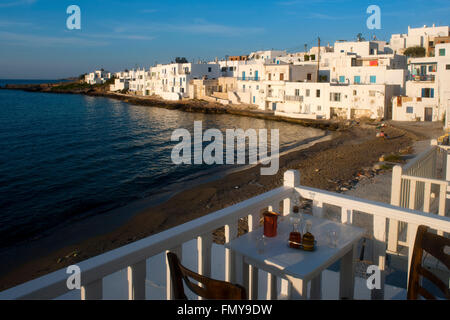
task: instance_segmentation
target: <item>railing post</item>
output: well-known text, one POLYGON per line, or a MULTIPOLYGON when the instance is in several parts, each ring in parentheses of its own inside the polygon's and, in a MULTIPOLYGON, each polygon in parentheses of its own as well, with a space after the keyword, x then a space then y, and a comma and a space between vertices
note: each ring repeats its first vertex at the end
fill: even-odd
POLYGON ((353 210, 348 209, 344 207, 342 207, 341 210, 341 223, 344 224, 352 224, 353 222, 353 210))
MULTIPOLYGON (((248 295, 248 299, 251 300, 256 300, 258 297, 258 292, 259 272, 258 268, 250 265, 249 268, 249 289, 247 293, 248 295)), ((255 213, 248 215, 248 226, 249 232, 251 232, 257 229, 259 225, 259 213, 255 213)))
MULTIPOLYGON (((396 165, 393 169, 392 177, 391 200, 391 205, 400 206, 401 194, 402 172, 402 166, 396 165)), ((399 223, 397 220, 391 219, 389 221, 388 244, 388 250, 392 252, 398 252, 398 243, 399 223)))
POLYGON ((128 300, 145 300, 145 291, 146 269, 146 260, 137 263, 127 268, 128 290, 128 300))
POLYGON ((102 279, 100 279, 81 287, 81 300, 101 300, 103 296, 103 286, 102 279))
MULTIPOLYGON (((446 212, 447 185, 446 183, 442 183, 441 185, 440 183, 439 202, 438 215, 441 216, 445 216, 446 212)), ((438 230, 437 233, 438 235, 442 236, 444 235, 443 231, 438 230)))
POLYGON ((300 172, 297 170, 287 170, 284 174, 284 186, 291 187, 296 187, 300 186, 300 172))
MULTIPOLYGON (((284 174, 284 186, 292 187, 294 188, 300 186, 300 172, 297 170, 287 170, 284 174)), ((280 294, 285 297, 289 297, 291 289, 291 283, 285 279, 281 279, 281 289, 280 294)), ((293 203, 292 198, 288 198, 283 201, 283 215, 285 216, 289 215, 292 211, 293 207, 293 203)), ((293 197, 298 196, 294 191, 293 197)))
POLYGON ((181 263, 182 259, 182 246, 180 245, 176 247, 166 251, 166 258, 165 256, 166 264, 166 299, 169 300, 173 300, 174 298, 174 294, 172 286, 172 279, 171 279, 169 263, 167 257, 167 252, 171 252, 177 255, 181 263))
POLYGON ((208 233, 200 236, 197 239, 198 262, 198 272, 199 274, 207 277, 211 277, 211 257, 212 239, 212 235, 208 233))
MULTIPOLYGON (((197 242, 198 264, 198 272, 199 274, 207 277, 211 277, 211 257, 212 239, 212 235, 209 233, 197 237, 197 242)), ((199 300, 202 300, 202 297, 199 296, 199 300)))
POLYGON ((373 263, 378 266, 380 271, 381 281, 380 283, 381 285, 380 289, 373 289, 371 292, 371 298, 374 300, 384 300, 385 272, 386 250, 386 218, 382 217, 374 216, 373 219, 373 223, 374 229, 373 233, 374 238, 373 243, 373 263))
MULTIPOLYGON (((234 283, 236 281, 235 278, 235 253, 233 250, 229 249, 225 249, 225 281, 234 283)), ((229 224, 225 225, 225 242, 228 243, 237 237, 238 233, 238 228, 237 224, 238 222, 236 220, 236 224, 231 225, 229 224)))
POLYGON ((444 160, 445 170, 445 177, 446 181, 450 181, 450 152, 447 150, 444 151, 446 156, 444 160))

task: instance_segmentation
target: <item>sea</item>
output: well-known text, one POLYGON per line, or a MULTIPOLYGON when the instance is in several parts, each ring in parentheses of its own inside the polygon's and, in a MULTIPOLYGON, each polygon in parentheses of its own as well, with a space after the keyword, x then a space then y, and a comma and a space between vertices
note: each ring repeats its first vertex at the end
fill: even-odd
MULTIPOLYGON (((193 133, 194 121, 203 121, 203 130, 215 128, 225 133, 225 129, 279 129, 280 149, 285 151, 303 144, 323 135, 323 131, 288 123, 232 115, 191 113, 155 107, 139 106, 108 98, 79 95, 39 93, 14 90, 0 90, 0 250, 35 241, 51 234, 60 228, 89 221, 93 217, 100 219, 113 210, 143 199, 155 199, 154 204, 168 199, 174 193, 194 185, 222 176, 231 170, 239 170, 243 165, 214 165, 174 164, 171 159, 172 148, 179 142, 171 141, 172 132, 182 127, 193 133)), ((10 83, 48 83, 52 80, 0 80, 0 86, 10 83)))

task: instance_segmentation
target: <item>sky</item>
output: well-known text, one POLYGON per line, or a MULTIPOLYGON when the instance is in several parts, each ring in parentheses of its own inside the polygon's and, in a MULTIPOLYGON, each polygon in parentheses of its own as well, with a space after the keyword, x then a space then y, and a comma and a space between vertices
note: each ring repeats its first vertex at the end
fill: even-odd
POLYGON ((210 60, 228 55, 242 55, 256 50, 279 49, 291 52, 302 51, 306 43, 309 48, 316 45, 319 35, 323 44, 333 44, 335 40, 355 40, 358 33, 362 33, 367 40, 375 35, 380 40, 389 40, 392 33, 406 33, 408 26, 419 27, 426 25, 450 25, 450 0, 370 0, 230 0, 226 1, 204 0, 193 1, 185 0, 146 1, 88 0, 0 0, 0 79, 58 79, 75 76, 101 68, 114 72, 128 68, 141 67, 147 68, 156 63, 168 63, 179 57, 185 57, 190 61, 201 59, 210 60), (70 15, 66 12, 69 5, 78 5, 81 10, 81 30, 69 30, 65 23, 70 15), (381 30, 368 30, 366 23, 370 15, 366 12, 369 5, 378 5, 381 10, 381 30))

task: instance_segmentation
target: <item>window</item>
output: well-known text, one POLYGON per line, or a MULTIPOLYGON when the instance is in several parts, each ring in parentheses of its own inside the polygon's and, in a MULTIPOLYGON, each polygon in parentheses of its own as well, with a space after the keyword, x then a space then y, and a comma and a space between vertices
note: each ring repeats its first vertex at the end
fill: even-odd
POLYGON ((406 108, 406 113, 412 114, 414 109, 412 108, 414 107, 409 106, 407 107, 406 108))
POLYGON ((339 93, 330 93, 330 101, 339 102, 341 101, 341 94, 339 93))
POLYGON ((444 49, 439 49, 439 56, 445 56, 446 54, 446 50, 444 49))
POLYGON ((356 96, 357 94, 357 90, 353 90, 353 95, 356 96))
POLYGON ((446 66, 446 70, 450 70, 450 64, 447 64, 446 66))
POLYGON ((211 72, 212 68, 210 67, 208 67, 208 72, 211 72))
POLYGON ((346 82, 345 81, 345 76, 340 76, 339 78, 339 82, 342 83, 346 82))
POLYGON ((307 75, 307 80, 312 80, 312 75, 313 74, 309 73, 307 75))
POLYGON ((310 95, 310 89, 306 89, 306 97, 309 97, 310 95))
POLYGON ((434 89, 432 88, 422 88, 422 98, 434 98, 434 89))
POLYGON ((253 103, 255 103, 255 96, 253 96, 253 103))
POLYGON ((369 96, 374 97, 375 97, 376 93, 375 91, 371 90, 369 92, 369 96))
POLYGON ((360 84, 361 83, 360 78, 360 76, 355 76, 354 79, 354 83, 356 84, 360 84))
POLYGON ((321 111, 322 109, 320 105, 318 106, 317 107, 317 111, 321 111))
POLYGON ((376 76, 370 76, 370 83, 376 83, 376 76))
POLYGON ((316 97, 319 98, 320 96, 320 90, 318 90, 320 89, 316 90, 316 97))
POLYGON ((300 89, 295 89, 295 96, 300 96, 300 89))
POLYGON ((256 88, 256 90, 259 90, 259 85, 257 85, 256 88))

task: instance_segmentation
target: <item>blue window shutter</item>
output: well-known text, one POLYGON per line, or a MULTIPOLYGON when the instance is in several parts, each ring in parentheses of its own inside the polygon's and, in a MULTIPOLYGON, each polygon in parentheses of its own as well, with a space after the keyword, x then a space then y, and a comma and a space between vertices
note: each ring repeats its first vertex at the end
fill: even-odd
POLYGON ((432 88, 431 91, 431 96, 429 97, 434 98, 434 88, 432 88))
POLYGON ((425 97, 425 88, 422 88, 422 97, 425 97))

